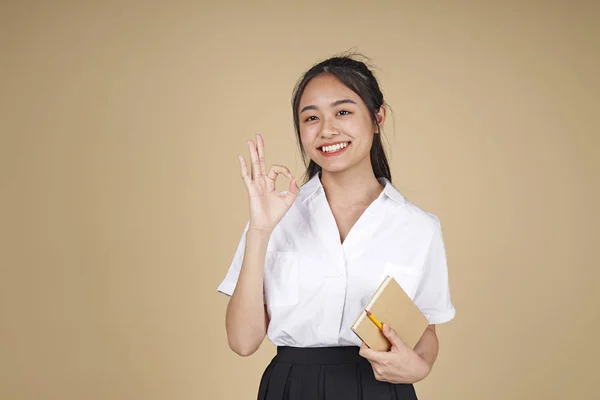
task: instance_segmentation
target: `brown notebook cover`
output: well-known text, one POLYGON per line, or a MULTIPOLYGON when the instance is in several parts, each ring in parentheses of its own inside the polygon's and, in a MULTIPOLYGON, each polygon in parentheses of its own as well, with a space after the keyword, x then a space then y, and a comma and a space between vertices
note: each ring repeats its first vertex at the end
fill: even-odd
POLYGON ((380 285, 352 326, 352 330, 371 348, 378 351, 390 351, 391 345, 383 333, 365 314, 368 309, 380 322, 385 323, 395 330, 404 343, 413 350, 429 323, 427 319, 420 310, 392 276, 387 276, 380 285))

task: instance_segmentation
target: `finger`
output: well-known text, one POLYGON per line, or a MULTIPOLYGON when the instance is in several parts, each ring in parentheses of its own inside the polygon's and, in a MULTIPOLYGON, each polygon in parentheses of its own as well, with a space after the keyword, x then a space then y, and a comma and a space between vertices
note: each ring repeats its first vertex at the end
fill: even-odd
POLYGON ((383 369, 381 365, 376 363, 375 363, 371 365, 375 376, 377 380, 381 380, 382 378, 383 373, 382 369, 383 369))
POLYGON ((385 366, 377 362, 373 361, 369 361, 372 370, 375 378, 376 380, 380 381, 384 380, 384 377, 386 369, 385 366))
POLYGON ((247 185, 249 183, 247 182, 251 179, 250 178, 248 175, 248 171, 246 161, 241 155, 238 155, 239 160, 241 168, 241 174, 242 178, 247 185))
POLYGON ((290 181, 289 189, 284 198, 285 202, 288 206, 291 206, 295 200, 298 195, 300 190, 297 184, 296 178, 293 178, 291 182, 290 181))
POLYGON ((277 177, 277 175, 282 174, 286 176, 291 179, 293 177, 290 171, 287 167, 279 165, 273 165, 270 170, 268 174, 269 179, 273 181, 275 181, 277 177))
POLYGON ((365 344, 365 348, 361 346, 361 350, 359 352, 360 355, 364 358, 372 362, 378 363, 383 361, 385 357, 386 353, 387 352, 381 352, 368 348, 365 344))
POLYGON ((261 175, 266 175, 265 161, 264 148, 264 141, 262 137, 262 135, 258 134, 256 136, 257 138, 258 152, 260 168, 261 168, 261 175))
POLYGON ((365 343, 363 342, 360 347, 359 351, 359 355, 366 359, 373 367, 377 365, 378 365, 377 361, 373 360, 371 356, 371 353, 367 350, 370 350, 369 346, 365 343))
POLYGON ((268 176, 267 187, 269 191, 275 190, 277 176, 281 174, 286 176, 291 179, 292 175, 289 169, 283 166, 277 165, 273 165, 269 171, 268 176))
POLYGON ((363 356, 364 358, 364 351, 370 348, 368 346, 365 342, 362 342, 362 343, 359 350, 359 355, 363 356))
POLYGON ((260 165, 258 157, 257 149, 254 143, 250 140, 249 139, 248 144, 249 149, 252 165, 252 179, 257 179, 261 174, 260 165))
POLYGON ((404 342, 401 339, 395 330, 388 325, 384 323, 383 324, 383 332, 386 337, 390 342, 396 349, 399 349, 405 346, 404 342))
POLYGON ((296 178, 294 178, 290 181, 289 190, 288 194, 289 192, 294 197, 299 193, 300 189, 297 183, 297 182, 296 178))

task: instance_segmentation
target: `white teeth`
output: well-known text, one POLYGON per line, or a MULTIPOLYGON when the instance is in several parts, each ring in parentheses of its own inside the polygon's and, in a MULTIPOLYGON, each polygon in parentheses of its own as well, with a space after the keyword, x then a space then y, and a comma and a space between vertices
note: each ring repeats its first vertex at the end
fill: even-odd
POLYGON ((340 143, 330 146, 326 146, 322 148, 322 151, 325 152, 332 152, 337 151, 346 147, 350 143, 348 142, 344 143, 340 143))

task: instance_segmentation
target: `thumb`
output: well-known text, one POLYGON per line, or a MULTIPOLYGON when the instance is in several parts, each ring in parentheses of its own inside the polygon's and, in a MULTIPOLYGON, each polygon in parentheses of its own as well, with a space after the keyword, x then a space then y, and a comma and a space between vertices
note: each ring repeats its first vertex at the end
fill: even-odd
POLYGON ((399 349, 405 346, 404 342, 403 342, 394 329, 393 329, 388 325, 384 323, 383 326, 383 332, 387 339, 388 339, 394 348, 399 349))
POLYGON ((299 188, 295 177, 294 176, 290 182, 289 189, 289 190, 287 194, 286 195, 293 199, 299 192, 299 188))
POLYGON ((291 206, 295 200, 299 193, 299 188, 296 182, 296 178, 294 176, 291 181, 289 186, 289 190, 287 192, 284 197, 284 201, 288 207, 292 207, 291 206))

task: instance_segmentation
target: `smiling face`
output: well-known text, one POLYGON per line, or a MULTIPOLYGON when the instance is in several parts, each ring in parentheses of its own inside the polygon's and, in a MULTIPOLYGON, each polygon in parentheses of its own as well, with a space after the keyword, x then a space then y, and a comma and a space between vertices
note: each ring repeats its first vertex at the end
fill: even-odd
MULTIPOLYGON (((367 107, 360 96, 343 84, 336 78, 327 74, 321 74, 312 79, 306 86, 301 98, 298 109, 300 138, 306 154, 325 171, 332 172, 339 172, 363 166, 371 169, 370 154, 374 134, 378 128, 374 123, 367 107)), ((376 116, 380 125, 383 121, 384 113, 383 107, 376 116)))

